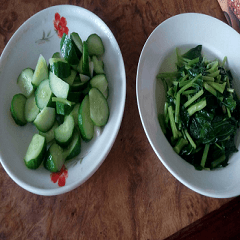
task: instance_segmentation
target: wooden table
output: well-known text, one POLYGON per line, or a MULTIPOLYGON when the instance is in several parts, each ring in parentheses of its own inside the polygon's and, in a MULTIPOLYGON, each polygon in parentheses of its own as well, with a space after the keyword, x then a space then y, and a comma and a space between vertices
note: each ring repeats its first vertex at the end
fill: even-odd
POLYGON ((83 7, 98 15, 110 28, 115 36, 121 49, 125 63, 127 79, 127 94, 125 112, 119 133, 111 151, 98 171, 84 184, 71 192, 58 196, 48 197, 35 195, 22 189, 10 179, 4 169, 0 165, 0 239, 159 239, 240 239, 240 233, 239 224, 240 198, 228 199, 216 199, 203 196, 187 188, 175 179, 162 164, 153 151, 145 135, 138 113, 135 90, 137 65, 141 50, 150 33, 162 22, 168 18, 180 13, 195 12, 207 14, 227 22, 217 1, 213 0, 194 0, 190 1, 182 0, 154 0, 150 1, 128 0, 115 1, 97 0, 93 1, 85 0, 53 0, 45 1, 25 0, 21 1, 13 0, 0 0, 0 54, 10 38, 23 22, 39 11, 53 5, 64 4, 71 4, 83 7))

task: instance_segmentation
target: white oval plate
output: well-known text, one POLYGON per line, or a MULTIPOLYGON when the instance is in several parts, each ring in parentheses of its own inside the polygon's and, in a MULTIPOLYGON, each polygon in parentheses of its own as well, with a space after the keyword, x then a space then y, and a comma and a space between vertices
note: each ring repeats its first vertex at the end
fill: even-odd
MULTIPOLYGON (((232 73, 235 80, 235 87, 238 93, 240 93, 240 69, 239 65, 240 61, 240 35, 233 29, 221 21, 210 16, 194 13, 187 13, 174 16, 161 23, 151 34, 147 40, 141 53, 138 65, 136 81, 137 100, 141 121, 148 139, 153 149, 158 157, 164 165, 171 173, 175 177, 182 183, 189 188, 203 195, 219 198, 226 198, 235 196, 240 194, 240 151, 232 156, 227 167, 214 171, 196 171, 193 166, 189 164, 176 154, 166 139, 159 125, 157 116, 163 109, 163 104, 165 100, 165 94, 161 84, 156 84, 156 76, 159 71, 171 71, 175 69, 176 58, 175 49, 178 46, 182 52, 199 44, 203 45, 203 53, 207 58, 212 59, 217 58, 222 60, 226 55, 228 59, 227 64, 232 73)), ((238 149, 240 140, 238 133, 237 144, 238 149)))
MULTIPOLYGON (((115 37, 105 23, 97 16, 91 12, 80 7, 68 5, 60 5, 48 8, 39 12, 26 21, 14 34, 3 51, 0 61, 0 136, 0 158, 2 165, 11 178, 19 185, 23 188, 31 192, 41 195, 55 195, 70 191, 83 183, 97 170, 104 160, 109 152, 114 142, 119 130, 124 110, 126 90, 126 80, 124 64, 121 52, 115 37), (98 132, 92 141, 88 143, 82 142, 82 150, 80 156, 66 163, 68 171, 68 176, 64 187, 59 187, 57 182, 53 183, 50 178, 50 173, 42 166, 36 170, 31 170, 27 169, 23 161, 25 153, 33 135, 36 131, 35 127, 31 124, 21 127, 17 126, 12 119, 10 112, 10 105, 13 95, 20 92, 16 82, 18 76, 22 69, 28 67, 35 68, 39 55, 42 54, 47 61, 51 57, 54 52, 60 51, 60 38, 57 33, 53 23, 55 17, 55 13, 59 13, 61 17, 66 19, 69 32, 78 32, 83 41, 92 33, 97 33, 103 40, 105 47, 104 61, 106 74, 109 81, 109 96, 108 100, 110 111, 109 121, 102 131, 98 132)), ((61 24, 64 26, 64 20, 61 24)))

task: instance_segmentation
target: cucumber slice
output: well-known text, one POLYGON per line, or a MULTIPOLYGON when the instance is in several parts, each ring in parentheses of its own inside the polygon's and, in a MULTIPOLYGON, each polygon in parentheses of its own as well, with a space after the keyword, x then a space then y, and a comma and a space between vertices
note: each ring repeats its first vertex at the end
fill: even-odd
POLYGON ((53 143, 48 150, 46 154, 46 157, 44 161, 44 167, 51 172, 56 172, 60 171, 63 165, 65 160, 64 157, 63 150, 57 143, 53 143))
POLYGON ((37 128, 38 130, 42 132, 46 132, 50 130, 52 127, 55 121, 55 115, 56 117, 55 108, 48 107, 44 107, 37 116, 33 123, 37 128))
POLYGON ((37 169, 43 161, 46 150, 47 145, 46 144, 46 138, 38 134, 34 134, 30 143, 27 150, 26 154, 24 158, 25 165, 30 169, 37 169))
POLYGON ((56 110, 57 114, 62 115, 69 115, 73 108, 73 106, 71 106, 62 102, 58 102, 57 100, 56 105, 56 110))
POLYGON ((64 121, 59 127, 54 130, 55 139, 58 144, 63 147, 66 147, 70 142, 73 136, 74 124, 74 120, 72 116, 71 115, 67 115, 64 119, 64 121))
POLYGON ((72 141, 70 143, 66 149, 66 155, 67 155, 65 160, 69 160, 79 155, 81 151, 81 137, 79 132, 77 128, 75 126, 73 133, 72 141))
POLYGON ((97 75, 93 77, 90 81, 90 86, 93 87, 94 87, 101 91, 101 93, 103 93, 107 90, 108 86, 108 82, 106 76, 103 74, 99 75, 97 75))
POLYGON ((55 52, 52 56, 52 58, 62 58, 60 52, 55 52))
POLYGON ((77 55, 76 49, 74 44, 70 37, 66 34, 64 33, 60 43, 60 49, 63 56, 66 61, 71 65, 75 65, 79 63, 79 59, 77 55))
POLYGON ((66 60, 59 58, 51 58, 50 60, 49 58, 50 70, 50 71, 54 73, 57 76, 62 79, 65 78, 69 77, 71 73, 71 68, 70 64, 67 63, 66 60))
POLYGON ((33 122, 38 114, 39 114, 39 110, 40 111, 37 105, 36 106, 35 96, 33 93, 32 96, 29 97, 26 102, 25 107, 25 118, 27 121, 28 122, 33 122))
POLYGON ((80 53, 82 54, 83 50, 83 44, 81 39, 78 33, 74 32, 73 31, 70 35, 70 37, 73 41, 80 53))
POLYGON ((90 76, 89 63, 89 56, 87 43, 84 40, 83 44, 83 48, 82 63, 82 74, 89 76, 90 76))
POLYGON ((94 69, 94 65, 92 61, 90 59, 89 62, 89 69, 90 77, 92 78, 93 77, 94 69))
POLYGON ((20 74, 18 77, 17 82, 18 85, 21 91, 27 98, 30 97, 34 90, 32 83, 33 76, 34 72, 34 70, 30 68, 25 68, 20 74))
POLYGON ((65 78, 62 79, 69 84, 71 86, 73 83, 76 77, 77 73, 77 71, 73 69, 71 69, 71 73, 69 77, 65 78))
POLYGON ((26 118, 25 117, 25 106, 27 98, 22 94, 20 92, 19 94, 15 94, 12 99, 11 104, 11 109, 10 107, 11 114, 16 124, 20 126, 24 126, 27 122, 26 118))
POLYGON ((104 51, 105 51, 103 43, 101 38, 95 33, 93 34, 91 34, 88 38, 86 42, 87 42, 89 54, 90 56, 94 55, 99 56, 103 55, 104 51))
POLYGON ((72 115, 74 119, 74 122, 75 126, 78 126, 78 115, 80 104, 81 103, 76 103, 78 104, 74 105, 74 107, 70 114, 68 115, 72 115))
POLYGON ((50 87, 50 81, 47 79, 41 82, 37 88, 35 94, 36 103, 39 109, 42 109, 47 106, 49 107, 53 106, 52 101, 53 93, 50 87))
POLYGON ((32 82, 33 87, 36 88, 43 80, 48 79, 48 68, 45 58, 40 54, 35 70, 33 75, 32 82))
POLYGON ((81 82, 86 82, 90 80, 90 77, 86 75, 80 73, 79 75, 81 82))
POLYGON ((50 86, 51 89, 53 93, 56 97, 63 98, 67 98, 69 90, 69 84, 64 81, 56 76, 54 73, 50 72, 49 76, 50 86))
POLYGON ((45 137, 46 141, 46 143, 48 143, 52 141, 53 139, 54 141, 54 131, 59 125, 57 121, 55 121, 54 124, 50 130, 44 133, 44 132, 39 131, 39 133, 40 135, 45 137))
POLYGON ((94 67, 94 69, 93 69, 96 75, 97 74, 104 74, 105 72, 103 68, 103 66, 102 61, 99 61, 97 57, 94 55, 93 57, 92 55, 92 60, 94 67))
POLYGON ((76 69, 75 70, 80 73, 83 73, 82 65, 83 63, 83 57, 82 55, 79 62, 76 66, 76 69))
POLYGON ((107 89, 103 92, 103 96, 104 95, 106 99, 108 99, 109 93, 109 87, 107 87, 107 89))
POLYGON ((90 115, 91 119, 96 126, 102 126, 106 125, 107 122, 109 117, 109 109, 108 104, 106 99, 100 91, 96 88, 91 88, 91 90, 89 92, 90 113, 90 115))
POLYGON ((55 102, 60 102, 69 106, 75 105, 74 104, 74 103, 64 98, 54 97, 52 97, 52 101, 55 102))
POLYGON ((88 142, 89 141, 93 138, 94 134, 94 125, 90 117, 90 108, 89 97, 90 96, 86 95, 83 100, 80 106, 78 114, 78 123, 80 131, 80 133, 84 141, 88 142))
POLYGON ((82 90, 86 88, 86 86, 87 88, 89 84, 88 80, 87 82, 77 82, 72 84, 71 87, 71 91, 73 92, 77 92, 82 90))

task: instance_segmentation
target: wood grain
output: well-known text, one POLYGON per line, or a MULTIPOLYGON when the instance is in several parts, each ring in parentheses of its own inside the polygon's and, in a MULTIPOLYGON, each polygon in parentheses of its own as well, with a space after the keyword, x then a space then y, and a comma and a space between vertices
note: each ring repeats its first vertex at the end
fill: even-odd
POLYGON ((130 1, 124 0, 117 1, 99 0, 40 1, 28 0, 19 1, 9 0, 0 0, 0 53, 2 51, 12 35, 24 21, 40 10, 58 4, 71 4, 83 7, 98 15, 110 28, 118 41, 125 63, 127 78, 127 96, 124 116, 119 133, 111 151, 105 161, 99 169, 85 184, 66 194, 52 197, 45 197, 32 194, 18 187, 8 176, 2 167, 0 167, 0 239, 163 239, 173 234, 230 201, 230 199, 215 199, 202 196, 190 190, 177 181, 166 169, 157 158, 150 145, 143 130, 138 113, 135 90, 137 65, 142 48, 149 35, 161 22, 174 15, 186 12, 199 12, 213 16, 225 22, 226 21, 217 1, 205 0, 201 1, 195 0, 191 1, 185 0, 155 0, 151 1, 135 0, 130 1))
POLYGON ((219 240, 232 239, 240 239, 239 227, 240 221, 240 198, 238 197, 233 200, 227 204, 226 204, 219 209, 212 212, 183 229, 169 237, 164 240, 201 240, 205 238, 208 239, 215 239, 219 240))

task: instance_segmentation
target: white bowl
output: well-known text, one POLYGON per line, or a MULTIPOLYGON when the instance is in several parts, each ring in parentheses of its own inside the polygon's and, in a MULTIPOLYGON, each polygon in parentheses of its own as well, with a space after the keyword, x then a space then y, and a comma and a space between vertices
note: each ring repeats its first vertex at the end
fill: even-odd
MULTIPOLYGON (((136 82, 137 100, 141 121, 148 139, 153 149, 158 157, 171 174, 187 187, 203 195, 218 198, 229 198, 240 194, 240 151, 234 154, 231 158, 227 167, 214 171, 198 171, 191 165, 178 156, 174 151, 164 135, 159 125, 157 116, 159 112, 163 111, 163 106, 165 99, 165 93, 162 85, 156 83, 156 76, 159 71, 174 71, 176 60, 175 48, 179 47, 182 53, 186 50, 199 44, 203 45, 203 53, 207 58, 212 59, 217 58, 222 60, 226 55, 228 67, 232 72, 234 78, 236 91, 240 94, 240 69, 239 65, 240 61, 240 35, 233 29, 221 21, 212 17, 206 15, 194 13, 187 13, 174 16, 161 23, 152 33, 147 40, 141 53, 138 65, 136 82)), ((237 148, 239 149, 240 138, 238 133, 236 141, 237 148)))
POLYGON ((0 61, 0 97, 1 101, 0 110, 0 158, 2 165, 11 178, 21 187, 33 193, 41 195, 55 195, 67 192, 77 187, 87 180, 100 166, 109 152, 114 142, 119 130, 124 110, 126 91, 126 78, 124 64, 121 52, 115 37, 107 26, 101 19, 91 12, 80 7, 68 5, 61 5, 51 7, 39 12, 26 21, 14 34, 3 51, 0 61), (50 178, 50 172, 46 170, 43 166, 36 170, 30 170, 26 168, 23 159, 32 137, 36 130, 33 124, 28 124, 24 127, 20 127, 15 124, 10 114, 10 105, 13 95, 21 91, 16 84, 17 78, 22 69, 28 67, 35 68, 39 55, 42 54, 47 61, 51 57, 54 52, 60 51, 60 38, 54 28, 55 13, 59 13, 61 17, 65 17, 67 21, 67 26, 70 32, 78 32, 83 41, 92 33, 97 33, 103 40, 105 47, 104 61, 106 74, 109 81, 109 96, 108 100, 110 111, 110 116, 107 124, 100 133, 95 135, 94 139, 88 143, 82 142, 82 150, 80 156, 66 163, 66 167, 68 170, 68 176, 64 187, 59 187, 57 183, 53 183, 50 178))

